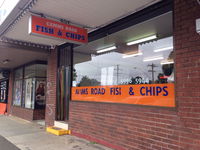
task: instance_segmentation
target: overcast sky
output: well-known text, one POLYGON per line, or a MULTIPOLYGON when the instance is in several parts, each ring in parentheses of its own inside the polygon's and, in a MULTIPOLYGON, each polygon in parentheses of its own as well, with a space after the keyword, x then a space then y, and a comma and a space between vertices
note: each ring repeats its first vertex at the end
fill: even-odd
POLYGON ((2 23, 9 14, 19 1, 20 0, 0 0, 0 25, 2 23))

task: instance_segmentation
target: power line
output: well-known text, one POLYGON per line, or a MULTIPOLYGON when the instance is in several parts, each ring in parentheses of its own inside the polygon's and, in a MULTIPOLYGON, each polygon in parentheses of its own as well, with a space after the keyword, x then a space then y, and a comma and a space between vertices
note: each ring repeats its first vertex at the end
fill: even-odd
POLYGON ((156 71, 155 72, 155 67, 159 67, 157 66, 156 65, 152 63, 153 64, 147 66, 152 68, 151 69, 147 71, 150 72, 152 73, 152 81, 154 84, 154 74, 156 71))

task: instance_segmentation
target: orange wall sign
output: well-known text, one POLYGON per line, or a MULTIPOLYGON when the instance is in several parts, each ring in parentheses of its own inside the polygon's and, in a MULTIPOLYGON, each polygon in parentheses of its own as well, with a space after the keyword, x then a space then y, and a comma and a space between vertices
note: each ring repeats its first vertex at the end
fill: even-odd
POLYGON ((60 39, 64 39, 72 43, 87 43, 88 41, 88 37, 87 30, 85 29, 70 25, 69 25, 55 21, 44 18, 39 17, 35 16, 31 16, 29 19, 29 34, 34 35, 36 35, 46 37, 51 37, 60 39))
POLYGON ((132 85, 125 85, 105 86, 101 86, 81 87, 72 87, 72 100, 75 101, 87 101, 98 102, 119 103, 130 104, 147 105, 154 106, 171 107, 175 107, 174 89, 174 85, 173 83, 169 83, 167 84, 152 84, 132 85))

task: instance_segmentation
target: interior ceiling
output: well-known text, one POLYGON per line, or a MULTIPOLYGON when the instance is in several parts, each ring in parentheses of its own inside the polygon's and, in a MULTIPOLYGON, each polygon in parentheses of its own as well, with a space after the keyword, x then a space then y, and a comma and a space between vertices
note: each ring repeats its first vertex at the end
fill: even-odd
POLYGON ((172 24, 173 26, 172 19, 172 12, 170 12, 154 18, 153 18, 144 22, 128 28, 115 33, 107 36, 107 37, 91 42, 86 45, 82 45, 75 48, 75 51, 83 53, 94 54, 95 54, 97 50, 114 45, 123 47, 128 42, 155 34, 159 37, 156 39, 160 39, 165 37, 172 36, 173 30, 172 24))
POLYGON ((19 66, 32 61, 39 60, 45 60, 43 61, 47 60, 47 58, 48 54, 37 52, 32 51, 24 50, 13 48, 7 48, 3 47, 3 49, 0 45, 0 69, 11 69, 19 66), (10 61, 6 64, 3 64, 4 59, 5 60, 7 59, 10 61))
MULTIPOLYGON (((91 27, 89 31, 93 30, 96 28, 104 26, 121 18, 133 13, 161 0, 117 0, 119 1, 113 0, 108 0, 104 1, 100 0, 62 0, 38 0, 31 10, 31 11, 36 12, 42 13, 51 16, 64 19, 81 25, 91 27)), ((8 38, 13 39, 35 43, 49 45, 59 45, 65 43, 65 40, 60 40, 51 39, 30 35, 28 33, 28 19, 31 14, 27 13, 14 27, 7 32, 4 36, 8 38)))
POLYGON ((159 0, 116 0, 83 0, 53 0, 55 1, 49 0, 39 0, 34 7, 33 10, 39 12, 50 15, 50 16, 54 16, 68 20, 76 23, 95 28, 95 27, 102 26, 106 24, 110 23, 124 16, 139 10, 152 3, 157 1, 159 0))

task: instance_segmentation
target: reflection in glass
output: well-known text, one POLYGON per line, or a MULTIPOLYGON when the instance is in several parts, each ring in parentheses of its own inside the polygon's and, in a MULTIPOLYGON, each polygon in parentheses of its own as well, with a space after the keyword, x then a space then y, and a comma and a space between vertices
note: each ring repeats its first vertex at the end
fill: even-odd
POLYGON ((35 64, 25 67, 25 73, 24 78, 39 77, 45 77, 46 75, 47 65, 45 64, 35 64))
POLYGON ((13 87, 14 91, 14 94, 13 105, 20 106, 21 106, 22 96, 22 80, 18 80, 14 82, 14 89, 13 87))
POLYGON ((45 64, 33 64, 21 68, 14 71, 14 90, 13 94, 14 96, 13 101, 13 105, 20 106, 31 109, 44 109, 45 107, 45 101, 46 95, 45 97, 46 85, 46 79, 47 65, 45 64))
POLYGON ((25 79, 24 83, 25 81, 25 108, 34 108, 33 93, 33 84, 34 82, 32 78, 28 79, 25 79))
POLYGON ((146 84, 167 83, 174 82, 173 46, 173 37, 169 37, 161 39, 156 41, 137 45, 137 50, 130 50, 127 52, 126 48, 122 49, 117 49, 112 52, 110 52, 94 55, 90 55, 84 58, 81 54, 74 54, 74 78, 73 85, 74 87, 79 86, 87 86, 110 85, 116 85, 139 84, 146 84))

